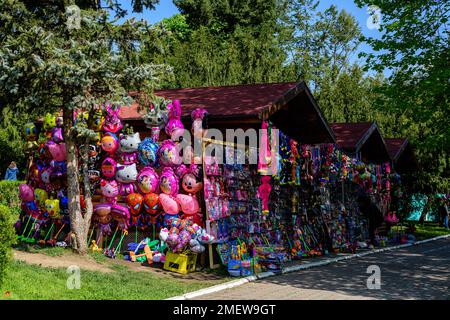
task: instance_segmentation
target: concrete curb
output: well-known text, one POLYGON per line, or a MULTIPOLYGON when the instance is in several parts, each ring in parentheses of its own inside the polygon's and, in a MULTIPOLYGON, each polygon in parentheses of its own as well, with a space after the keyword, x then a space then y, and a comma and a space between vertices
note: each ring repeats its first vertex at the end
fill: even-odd
MULTIPOLYGON (((353 259, 384 252, 392 251, 408 247, 415 246, 429 242, 436 241, 441 239, 450 238, 450 234, 436 237, 411 243, 382 248, 360 253, 320 261, 287 267, 282 270, 281 274, 284 274, 322 266, 345 260, 353 259)), ((261 279, 262 279, 278 275, 281 273, 270 272, 265 272, 239 279, 230 281, 225 283, 202 289, 166 299, 167 300, 185 300, 221 291, 261 279)))

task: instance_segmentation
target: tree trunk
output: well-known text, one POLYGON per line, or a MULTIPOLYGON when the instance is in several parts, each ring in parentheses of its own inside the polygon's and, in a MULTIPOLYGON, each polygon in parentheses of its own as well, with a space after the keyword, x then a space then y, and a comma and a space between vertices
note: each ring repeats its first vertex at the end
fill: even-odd
POLYGON ((84 144, 84 150, 82 150, 82 160, 83 180, 84 198, 84 202, 86 206, 86 210, 83 221, 84 225, 84 229, 83 238, 85 238, 84 243, 87 243, 89 229, 93 212, 92 196, 90 188, 89 170, 88 166, 89 156, 88 154, 89 150, 89 141, 87 138, 84 144))
POLYGON ((70 221, 71 219, 72 245, 73 249, 80 254, 87 254, 87 231, 85 227, 81 211, 80 198, 79 176, 78 171, 78 161, 76 144, 72 135, 71 130, 74 124, 72 111, 65 108, 63 116, 64 118, 64 130, 66 147, 67 161, 67 182, 68 186, 67 188, 69 203, 68 202, 70 221))

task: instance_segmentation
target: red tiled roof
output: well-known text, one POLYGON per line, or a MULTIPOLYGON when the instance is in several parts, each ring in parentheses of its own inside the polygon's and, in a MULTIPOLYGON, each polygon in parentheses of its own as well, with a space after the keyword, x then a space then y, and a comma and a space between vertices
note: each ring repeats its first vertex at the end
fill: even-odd
POLYGON ((368 131, 375 124, 372 122, 362 122, 360 123, 333 123, 330 125, 335 135, 338 146, 343 149, 355 151, 358 144, 368 131))
MULTIPOLYGON (((294 82, 280 83, 257 84, 229 86, 188 88, 178 89, 156 90, 154 94, 173 100, 180 100, 182 108, 183 116, 188 116, 195 108, 203 108, 207 110, 210 115, 225 116, 238 116, 242 115, 253 116, 257 116, 263 110, 288 91, 298 84, 294 82)), ((125 120, 139 119, 141 116, 138 111, 138 105, 135 103, 128 107, 122 107, 120 113, 120 117, 125 120)))
POLYGON ((403 150, 405 146, 408 141, 406 138, 385 138, 385 141, 387 149, 392 159, 396 159, 401 151, 403 150))

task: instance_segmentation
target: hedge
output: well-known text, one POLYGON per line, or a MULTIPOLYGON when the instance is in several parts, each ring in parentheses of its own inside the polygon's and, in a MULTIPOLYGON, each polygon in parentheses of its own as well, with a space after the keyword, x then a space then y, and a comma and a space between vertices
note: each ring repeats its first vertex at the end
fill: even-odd
POLYGON ((14 219, 12 214, 10 208, 4 205, 0 205, 0 289, 2 286, 3 282, 7 269, 8 264, 11 258, 11 247, 15 242, 16 238, 15 231, 13 227, 14 219))
POLYGON ((25 182, 17 181, 8 181, 4 180, 0 182, 0 204, 9 207, 12 215, 16 216, 20 214, 20 206, 19 189, 19 185, 25 182))

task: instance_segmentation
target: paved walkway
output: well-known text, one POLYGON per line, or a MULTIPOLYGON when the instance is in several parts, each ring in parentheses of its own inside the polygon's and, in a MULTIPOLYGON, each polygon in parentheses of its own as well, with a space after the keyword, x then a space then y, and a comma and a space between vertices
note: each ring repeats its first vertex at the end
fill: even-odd
POLYGON ((210 299, 221 300, 226 299, 241 300, 264 299, 286 300, 293 299, 309 300, 350 299, 450 299, 450 238, 447 238, 394 251, 386 252, 340 262, 320 267, 268 278, 245 284, 241 286, 202 296, 195 299, 210 299), (380 268, 381 278, 381 288, 368 290, 367 285, 367 280, 371 273, 367 273, 367 268, 372 265, 376 265, 380 268))

